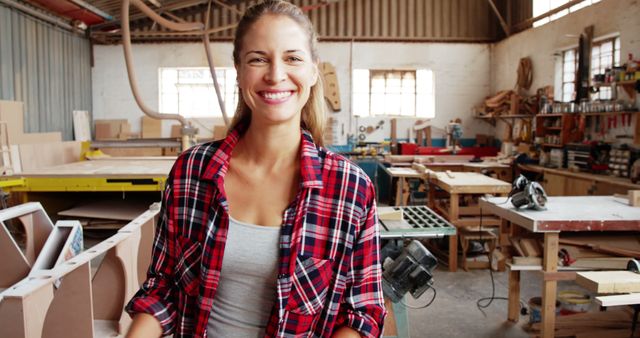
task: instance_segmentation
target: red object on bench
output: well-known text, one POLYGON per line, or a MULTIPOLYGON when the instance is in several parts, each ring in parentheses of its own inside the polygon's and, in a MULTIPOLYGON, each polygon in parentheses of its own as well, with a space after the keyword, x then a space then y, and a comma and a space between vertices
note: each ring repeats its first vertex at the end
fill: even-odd
MULTIPOLYGON (((438 147, 418 146, 414 143, 399 143, 400 155, 452 155, 452 151, 445 151, 448 149, 444 147, 438 147)), ((486 147, 488 146, 479 147, 473 146, 475 147, 462 147, 455 155, 472 155, 476 157, 486 157, 497 156, 499 149, 495 147, 486 147)))

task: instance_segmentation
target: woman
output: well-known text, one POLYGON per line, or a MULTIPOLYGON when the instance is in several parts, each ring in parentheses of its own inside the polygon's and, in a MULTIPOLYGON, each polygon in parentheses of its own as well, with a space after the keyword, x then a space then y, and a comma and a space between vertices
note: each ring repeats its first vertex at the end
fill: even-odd
POLYGON ((153 337, 173 333, 178 337, 381 337, 385 312, 381 287, 381 273, 374 189, 364 172, 345 159, 316 145, 322 138, 324 100, 319 74, 316 36, 309 20, 300 9, 285 1, 267 1, 248 10, 239 23, 235 36, 233 56, 242 95, 228 136, 222 141, 199 145, 183 153, 177 160, 168 179, 147 280, 125 309, 135 318, 127 337, 153 337))

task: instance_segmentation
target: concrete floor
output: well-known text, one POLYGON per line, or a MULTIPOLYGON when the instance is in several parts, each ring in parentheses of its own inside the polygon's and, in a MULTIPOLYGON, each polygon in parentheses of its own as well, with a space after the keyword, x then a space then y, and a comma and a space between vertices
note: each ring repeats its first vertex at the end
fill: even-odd
MULTIPOLYGON (((531 336, 522 327, 529 322, 529 315, 521 316, 518 323, 507 322, 507 301, 503 299, 496 299, 484 310, 484 314, 479 310, 476 304, 479 299, 491 296, 492 287, 489 269, 478 269, 466 271, 449 272, 445 267, 438 267, 434 272, 434 287, 437 292, 436 300, 426 309, 408 309, 410 334, 412 338, 421 338, 436 337, 441 338, 452 337, 497 338, 505 337, 516 338, 531 336)), ((526 304, 531 297, 541 296, 542 284, 541 274, 536 272, 521 272, 521 304, 526 304)), ((495 292, 496 297, 508 297, 508 272, 494 272, 495 292)), ((419 307, 428 303, 432 296, 432 291, 428 290, 417 301, 409 296, 408 305, 419 307)), ((558 282, 558 290, 575 290, 586 291, 572 282, 558 282)))
MULTIPOLYGON (((502 299, 495 299, 488 308, 483 309, 484 314, 479 310, 476 304, 479 299, 492 296, 491 277, 488 270, 475 270, 450 272, 444 267, 439 267, 434 272, 434 287, 437 291, 436 300, 426 309, 408 309, 410 333, 412 338, 433 337, 485 337, 489 338, 508 337, 528 337, 527 333, 521 328, 522 324, 527 323, 528 317, 523 316, 516 325, 507 321, 507 301, 502 299)), ((495 297, 506 297, 508 293, 508 276, 506 272, 494 272, 495 292, 495 297)), ((521 285, 522 299, 529 299, 533 294, 534 289, 540 290, 541 286, 532 281, 536 279, 523 276, 521 285)), ((429 302, 433 294, 431 290, 427 290, 420 299, 416 300, 409 297, 407 305, 419 307, 429 302)), ((481 303, 486 304, 487 300, 481 303)))

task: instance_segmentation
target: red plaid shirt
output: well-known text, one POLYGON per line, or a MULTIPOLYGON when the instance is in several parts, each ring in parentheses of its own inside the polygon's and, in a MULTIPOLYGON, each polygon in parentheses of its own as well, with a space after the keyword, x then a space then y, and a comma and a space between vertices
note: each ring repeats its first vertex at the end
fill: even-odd
MULTIPOLYGON (((358 331, 362 337, 380 337, 386 313, 383 300, 379 254, 380 242, 373 185, 361 169, 343 157, 316 146, 308 132, 303 130, 301 148, 301 184, 296 199, 285 212, 281 230, 277 285, 277 299, 266 329, 266 337, 330 337, 335 329, 341 326, 348 326, 358 331)), ((180 155, 171 171, 163 197, 162 209, 153 246, 153 256, 146 280, 125 309, 131 315, 140 312, 149 313, 159 320, 165 335, 172 333, 177 337, 206 337, 207 323, 219 281, 228 225, 228 204, 222 187, 232 150, 239 139, 240 131, 234 130, 225 140, 196 146, 180 155)))

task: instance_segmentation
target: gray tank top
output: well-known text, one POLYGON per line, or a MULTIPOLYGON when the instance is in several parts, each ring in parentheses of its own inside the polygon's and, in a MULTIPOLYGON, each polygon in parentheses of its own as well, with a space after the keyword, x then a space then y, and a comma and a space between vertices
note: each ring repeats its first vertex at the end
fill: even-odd
POLYGON ((272 309, 276 300, 276 287, 278 252, 278 246, 280 231, 280 227, 268 227, 243 223, 230 218, 228 234, 225 247, 219 283, 208 322, 207 333, 208 338, 237 338, 263 337, 272 309))

